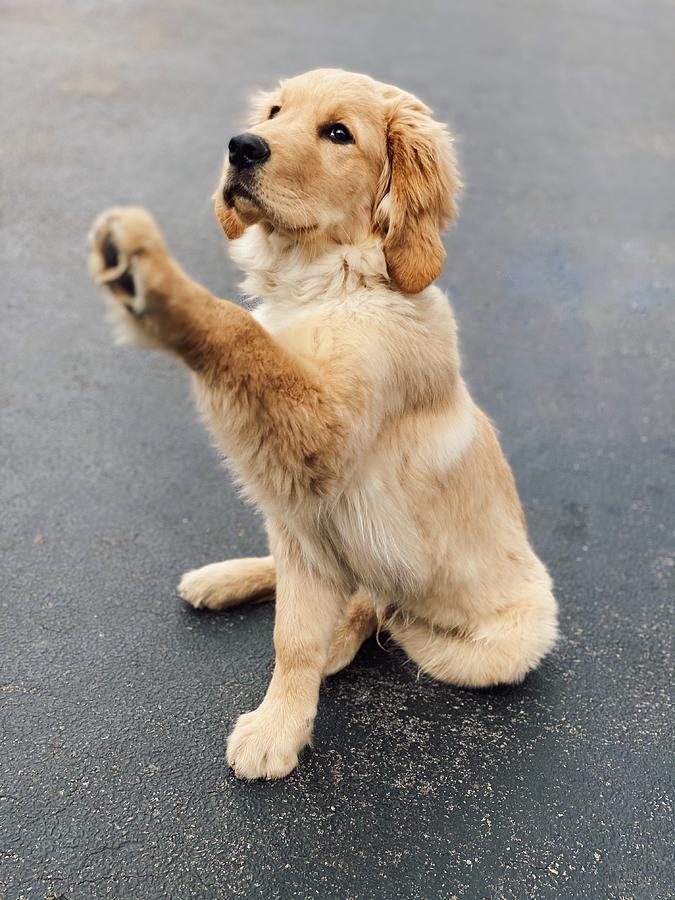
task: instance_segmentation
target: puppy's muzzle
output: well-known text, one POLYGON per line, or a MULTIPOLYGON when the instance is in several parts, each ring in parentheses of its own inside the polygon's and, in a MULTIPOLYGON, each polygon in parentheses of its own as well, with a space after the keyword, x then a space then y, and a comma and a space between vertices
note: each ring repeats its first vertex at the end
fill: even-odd
POLYGON ((268 143, 262 138, 257 135, 249 133, 244 133, 231 139, 228 146, 230 165, 239 170, 249 168, 264 163, 270 156, 271 152, 268 143))

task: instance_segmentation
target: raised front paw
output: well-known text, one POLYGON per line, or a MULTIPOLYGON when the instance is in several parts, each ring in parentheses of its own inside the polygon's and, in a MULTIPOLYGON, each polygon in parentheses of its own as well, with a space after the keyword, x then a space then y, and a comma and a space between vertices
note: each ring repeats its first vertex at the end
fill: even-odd
POLYGON ((264 702, 258 709, 240 716, 227 742, 227 760, 237 777, 248 780, 263 779, 271 780, 286 777, 297 765, 299 752, 311 740, 310 726, 307 720, 295 723, 282 720, 283 711, 267 706, 264 702))
POLYGON ((115 321, 121 328, 120 338, 154 337, 142 321, 149 309, 149 302, 161 302, 161 285, 169 258, 162 236, 154 220, 147 211, 139 207, 116 207, 108 210, 99 216, 92 228, 89 237, 89 268, 95 282, 106 289, 111 300, 115 321))

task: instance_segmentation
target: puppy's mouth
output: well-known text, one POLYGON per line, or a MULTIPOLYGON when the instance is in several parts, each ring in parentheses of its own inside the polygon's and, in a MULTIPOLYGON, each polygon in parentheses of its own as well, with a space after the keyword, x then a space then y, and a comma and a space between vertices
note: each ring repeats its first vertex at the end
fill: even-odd
POLYGON ((262 203, 249 186, 245 185, 238 181, 227 184, 222 195, 228 208, 233 208, 241 212, 239 208, 243 205, 252 206, 262 212, 265 211, 262 203))
POLYGON ((226 183, 223 193, 223 198, 228 208, 234 208, 243 219, 252 222, 262 218, 275 230, 289 234, 301 235, 315 233, 319 227, 317 223, 295 224, 288 221, 273 208, 267 200, 263 200, 258 194, 254 184, 236 178, 226 183))

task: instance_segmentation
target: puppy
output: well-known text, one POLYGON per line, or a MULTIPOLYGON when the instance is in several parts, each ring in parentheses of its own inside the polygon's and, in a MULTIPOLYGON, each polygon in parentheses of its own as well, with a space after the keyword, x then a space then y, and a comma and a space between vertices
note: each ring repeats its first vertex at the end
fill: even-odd
POLYGON ((214 296, 189 278, 172 258, 153 219, 140 208, 115 208, 98 217, 90 237, 90 268, 96 282, 105 288, 122 338, 172 352, 192 370, 199 408, 246 496, 264 515, 271 556, 215 563, 185 574, 178 589, 192 606, 219 609, 276 593, 275 669, 261 706, 239 718, 227 742, 227 760, 241 779, 282 778, 296 767, 299 751, 310 742, 322 679, 348 665, 365 639, 382 627, 425 674, 470 689, 521 681, 553 647, 557 634, 557 608, 547 570, 531 548, 514 480, 489 419, 475 406, 461 377, 454 316, 443 293, 433 284, 443 267, 442 230, 456 218, 460 182, 450 136, 416 97, 362 75, 321 69, 292 79, 256 100, 249 131, 232 138, 215 203, 216 215, 231 244, 231 255, 246 273, 243 291, 259 302, 254 313, 214 296))

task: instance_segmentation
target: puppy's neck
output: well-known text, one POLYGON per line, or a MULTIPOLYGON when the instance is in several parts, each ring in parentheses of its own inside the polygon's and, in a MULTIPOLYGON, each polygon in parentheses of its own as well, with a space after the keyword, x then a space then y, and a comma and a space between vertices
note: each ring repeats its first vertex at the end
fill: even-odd
POLYGON ((281 304, 287 307, 298 307, 321 298, 334 300, 351 295, 358 289, 380 289, 390 283, 380 238, 369 236, 357 243, 345 244, 298 240, 275 232, 267 232, 256 224, 247 230, 243 236, 229 245, 231 259, 245 271, 246 277, 240 286, 246 296, 273 305, 281 304))

